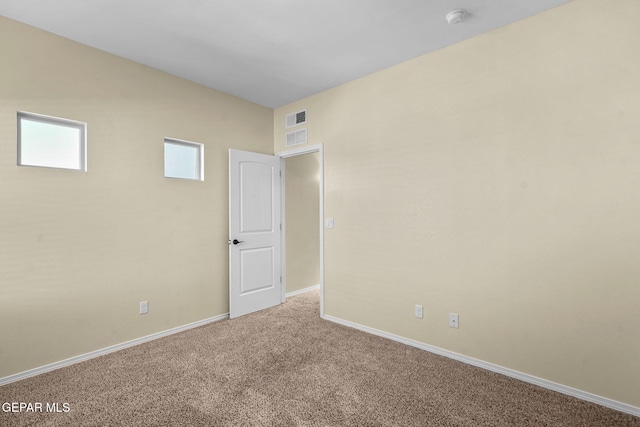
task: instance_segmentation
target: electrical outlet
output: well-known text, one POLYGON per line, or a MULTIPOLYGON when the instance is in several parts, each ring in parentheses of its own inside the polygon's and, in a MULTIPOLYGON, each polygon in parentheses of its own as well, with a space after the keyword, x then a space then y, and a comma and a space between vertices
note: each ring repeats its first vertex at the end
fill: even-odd
POLYGON ((418 318, 422 319, 423 317, 423 306, 419 305, 415 305, 415 317, 418 318))
POLYGON ((459 315, 455 313, 449 313, 449 326, 453 328, 459 328, 459 315))
POLYGON ((149 311, 149 302, 147 301, 141 301, 139 305, 139 314, 147 314, 149 311))

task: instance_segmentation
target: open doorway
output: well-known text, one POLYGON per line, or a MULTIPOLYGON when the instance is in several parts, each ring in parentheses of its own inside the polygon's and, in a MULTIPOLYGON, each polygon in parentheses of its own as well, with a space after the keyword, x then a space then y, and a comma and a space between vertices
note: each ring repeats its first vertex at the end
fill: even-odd
POLYGON ((320 314, 324 317, 324 298, 323 285, 324 281, 323 198, 323 154, 321 145, 315 145, 277 154, 281 157, 284 182, 282 193, 283 217, 283 281, 282 302, 288 297, 313 289, 319 288, 321 301, 320 314))

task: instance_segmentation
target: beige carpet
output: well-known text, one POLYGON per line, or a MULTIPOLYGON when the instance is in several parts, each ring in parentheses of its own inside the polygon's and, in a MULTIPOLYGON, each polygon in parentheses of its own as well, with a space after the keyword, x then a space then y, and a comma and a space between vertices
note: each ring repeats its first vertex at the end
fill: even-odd
POLYGON ((226 320, 144 344, 42 375, 0 387, 0 402, 69 402, 69 411, 57 413, 0 413, 0 426, 165 426, 580 426, 640 426, 640 419, 397 343, 321 320, 318 315, 319 297, 316 291, 290 298, 284 305, 231 321, 226 320))

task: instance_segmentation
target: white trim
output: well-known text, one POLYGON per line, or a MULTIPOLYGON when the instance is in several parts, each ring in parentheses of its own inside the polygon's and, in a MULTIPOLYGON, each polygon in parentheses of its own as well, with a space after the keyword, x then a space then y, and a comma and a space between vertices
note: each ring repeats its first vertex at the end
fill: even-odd
MULTIPOLYGON (((275 155, 281 158, 282 163, 288 157, 317 152, 319 155, 319 219, 320 269, 320 316, 324 317, 324 286, 325 278, 324 247, 324 151, 323 144, 315 144, 276 153, 275 155)), ((286 181, 282 187, 283 196, 281 198, 283 218, 282 235, 282 255, 281 259, 284 260, 286 223, 284 219, 284 196, 286 181)), ((286 287, 286 271, 283 260, 283 269, 282 273, 283 277, 283 303, 286 299, 285 291, 286 287)), ((283 166, 281 169, 284 170, 283 166)))
POLYGON ((286 298, 292 297, 301 294, 311 291, 318 290, 320 289, 320 284, 308 287, 294 291, 285 294, 286 298))
POLYGON ((285 234, 286 226, 286 187, 285 189, 286 181, 286 168, 284 159, 281 157, 280 162, 281 190, 281 223, 280 227, 281 249, 281 303, 285 302, 287 297, 286 293, 286 232, 285 234))
POLYGON ((328 315, 322 315, 323 319, 381 337, 436 354, 513 378, 586 401, 601 405, 605 407, 636 416, 640 416, 640 407, 634 406, 547 380, 467 356, 396 335, 348 321, 328 315))
POLYGON ((230 314, 226 313, 221 315, 205 319, 181 326, 135 339, 81 355, 66 359, 22 372, 5 377, 0 378, 0 386, 38 375, 47 372, 78 363, 101 356, 141 344, 150 341, 202 326, 228 318, 230 314))

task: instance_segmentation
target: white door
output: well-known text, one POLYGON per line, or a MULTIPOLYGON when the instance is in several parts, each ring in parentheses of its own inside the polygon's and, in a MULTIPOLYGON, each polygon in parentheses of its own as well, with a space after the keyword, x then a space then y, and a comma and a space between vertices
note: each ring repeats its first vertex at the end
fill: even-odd
POLYGON ((281 261, 281 186, 280 157, 229 149, 229 198, 230 202, 229 233, 229 277, 230 319, 280 304, 282 292, 281 261))

